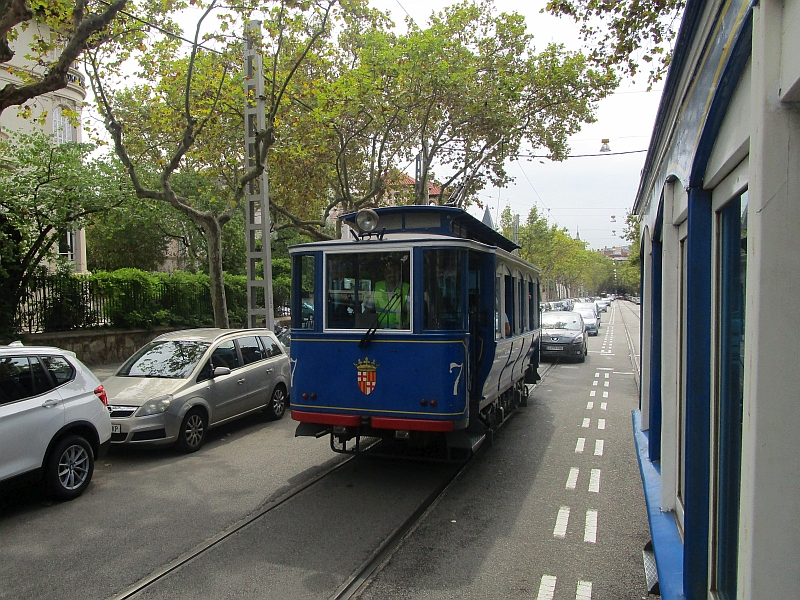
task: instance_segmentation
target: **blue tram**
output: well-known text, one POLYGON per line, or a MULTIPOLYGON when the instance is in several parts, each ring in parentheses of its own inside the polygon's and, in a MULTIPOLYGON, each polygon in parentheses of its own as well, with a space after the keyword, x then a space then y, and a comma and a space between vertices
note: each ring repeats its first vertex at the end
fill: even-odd
POLYGON ((538 381, 539 339, 539 269, 512 253, 518 246, 461 209, 441 206, 404 206, 361 211, 341 217, 346 234, 342 239, 298 245, 292 248, 291 415, 298 423, 296 436, 330 436, 332 450, 357 453, 364 437, 380 437, 391 446, 413 449, 473 450, 527 399, 525 384, 538 381))

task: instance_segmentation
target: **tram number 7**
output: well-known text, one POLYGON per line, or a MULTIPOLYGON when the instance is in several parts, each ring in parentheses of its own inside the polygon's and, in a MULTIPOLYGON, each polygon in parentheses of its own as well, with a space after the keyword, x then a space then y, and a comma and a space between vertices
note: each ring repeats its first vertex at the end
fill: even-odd
POLYGON ((463 363, 459 364, 455 363, 450 363, 450 369, 449 371, 452 375, 454 367, 459 369, 458 374, 455 380, 453 390, 453 395, 456 396, 458 392, 458 386, 463 369, 463 363))

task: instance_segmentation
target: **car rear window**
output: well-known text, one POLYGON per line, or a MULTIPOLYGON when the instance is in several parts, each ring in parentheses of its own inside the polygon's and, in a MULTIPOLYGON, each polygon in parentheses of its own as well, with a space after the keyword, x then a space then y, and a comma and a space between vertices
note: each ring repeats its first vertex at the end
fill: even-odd
POLYGON ((125 377, 145 377, 185 379, 190 375, 208 348, 210 343, 195 341, 164 340, 152 342, 141 349, 124 364, 115 375, 125 377))

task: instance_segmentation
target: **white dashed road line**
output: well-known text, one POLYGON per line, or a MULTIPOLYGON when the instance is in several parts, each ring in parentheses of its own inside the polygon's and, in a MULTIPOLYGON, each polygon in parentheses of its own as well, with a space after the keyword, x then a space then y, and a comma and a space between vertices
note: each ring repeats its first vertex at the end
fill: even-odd
MULTIPOLYGON (((592 469, 591 471, 589 484, 588 491, 594 493, 599 493, 600 485, 601 473, 601 469, 592 469)), ((576 481, 577 479, 577 473, 576 475, 576 481)))
POLYGON ((557 580, 555 576, 547 575, 543 575, 541 581, 538 593, 536 600, 552 600, 554 596, 555 588, 557 580))
POLYGON ((591 600, 592 596, 592 582, 583 581, 579 581, 577 587, 576 595, 574 600, 591 600))
POLYGON ((597 531, 598 511, 589 509, 586 513, 586 521, 584 535, 584 541, 588 543, 596 543, 597 531))
POLYGON ((575 449, 575 453, 583 453, 585 444, 585 438, 578 438, 575 449))
MULTIPOLYGON (((553 536, 556 538, 563 539, 565 538, 569 520, 570 508, 567 506, 562 506, 559 510, 553 532, 553 536)), ((595 517, 595 525, 596 523, 596 515, 595 517)))
POLYGON ((575 490, 579 473, 579 468, 573 466, 570 470, 566 484, 565 489, 570 490, 575 490))
POLYGON ((604 419, 598 419, 598 430, 604 430, 606 425, 606 420, 604 419))
POLYGON ((582 427, 584 428, 588 428, 590 427, 591 419, 589 418, 584 418, 583 420, 582 427))
POLYGON ((601 456, 603 455, 604 447, 604 440, 596 440, 595 444, 594 455, 597 456, 601 456))

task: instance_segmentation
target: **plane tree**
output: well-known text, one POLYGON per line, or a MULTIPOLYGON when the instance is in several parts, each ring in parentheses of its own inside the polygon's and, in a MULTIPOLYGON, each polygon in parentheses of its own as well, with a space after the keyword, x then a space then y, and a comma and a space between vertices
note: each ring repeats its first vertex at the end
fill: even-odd
MULTIPOLYGON (((543 148, 553 160, 562 160, 568 153, 567 137, 579 130, 583 123, 593 122, 596 103, 615 89, 617 81, 611 69, 591 67, 583 54, 567 51, 561 45, 550 44, 538 52, 526 27, 524 17, 516 13, 495 13, 491 0, 457 3, 432 16, 427 29, 411 28, 404 41, 404 75, 407 93, 416 100, 412 120, 417 124, 416 141, 421 157, 421 181, 428 181, 433 164, 445 175, 440 176, 445 190, 460 182, 466 186, 455 203, 463 206, 463 198, 489 183, 502 187, 510 180, 504 169, 505 160, 517 156, 523 143, 533 148, 543 148)), ((427 184, 418 187, 417 202, 427 203, 427 184)))
POLYGON ((241 40, 227 34, 249 19, 256 6, 239 6, 217 14, 217 0, 205 4, 187 53, 182 55, 179 41, 170 36, 157 35, 139 52, 135 85, 119 89, 115 84, 125 78, 116 55, 104 53, 102 47, 87 54, 87 64, 99 109, 113 142, 114 150, 128 172, 137 197, 164 201, 191 219, 203 232, 206 241, 210 284, 215 323, 219 327, 228 327, 228 321, 222 270, 221 231, 243 199, 248 184, 263 174, 269 149, 277 142, 281 111, 290 100, 290 86, 304 61, 330 32, 331 23, 338 0, 317 0, 299 3, 291 0, 276 0, 263 15, 266 34, 260 41, 268 80, 265 87, 266 127, 257 132, 255 148, 246 162, 240 144, 232 144, 231 135, 240 137, 244 129, 242 79, 234 75, 241 60, 241 40), (175 175, 184 171, 202 172, 215 194, 208 194, 208 188, 199 190, 198 195, 206 197, 207 206, 199 206, 192 196, 179 193, 172 182, 175 175), (213 35, 201 35, 203 23, 213 12, 220 20, 213 35), (222 50, 214 51, 207 49, 212 42, 222 50))

